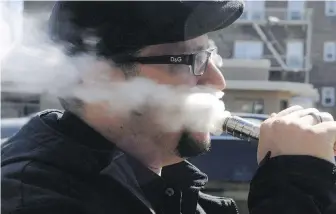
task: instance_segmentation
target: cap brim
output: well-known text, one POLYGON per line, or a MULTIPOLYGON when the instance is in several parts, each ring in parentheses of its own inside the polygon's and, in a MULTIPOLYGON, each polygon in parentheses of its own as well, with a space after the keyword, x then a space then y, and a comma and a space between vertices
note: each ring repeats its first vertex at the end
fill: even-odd
POLYGON ((223 29, 229 26, 235 22, 242 15, 244 8, 244 3, 241 1, 223 1, 221 2, 203 2, 198 4, 198 6, 193 9, 193 12, 189 16, 186 22, 185 27, 185 35, 187 39, 194 37, 223 29), (217 4, 221 4, 220 6, 217 4))

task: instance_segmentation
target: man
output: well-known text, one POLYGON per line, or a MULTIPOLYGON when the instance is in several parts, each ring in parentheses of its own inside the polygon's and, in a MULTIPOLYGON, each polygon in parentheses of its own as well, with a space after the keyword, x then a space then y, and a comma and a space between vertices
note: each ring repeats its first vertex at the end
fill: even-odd
MULTIPOLYGON (((89 102, 69 96, 61 99, 66 112, 46 111, 35 117, 16 135, 2 146, 2 213, 21 214, 63 214, 148 213, 167 214, 216 213, 235 214, 239 211, 232 199, 212 196, 201 193, 208 177, 187 161, 187 157, 195 156, 207 151, 210 145, 209 133, 190 131, 182 127, 174 132, 163 130, 156 122, 155 112, 161 110, 147 107, 132 110, 128 117, 119 116, 118 111, 110 111, 108 102, 89 102)), ((95 67, 96 74, 83 77, 79 84, 88 85, 91 79, 99 83, 118 81, 125 82, 141 77, 161 85, 192 87, 202 85, 220 90, 226 88, 224 79, 211 57, 207 33, 225 28, 235 21, 243 13, 243 5, 241 1, 191 2, 58 2, 53 11, 50 22, 53 39, 64 46, 67 54, 74 57, 84 53, 93 53, 100 58, 113 61, 108 69, 99 66, 95 67), (97 76, 105 71, 106 77, 101 81, 97 76), (93 35, 94 42, 88 42, 87 35, 93 35)), ((260 166, 251 183, 249 198, 249 209, 251 214, 270 213, 321 213, 330 214, 336 212, 336 171, 333 146, 336 141, 336 121, 319 121, 317 109, 304 109, 298 105, 270 116, 261 126, 257 157, 260 166)), ((133 93, 138 94, 142 88, 136 88, 133 93)), ((218 163, 218 171, 223 163, 218 163)), ((111 106, 120 104, 114 101, 111 106)), ((169 116, 174 117, 174 111, 169 116)))

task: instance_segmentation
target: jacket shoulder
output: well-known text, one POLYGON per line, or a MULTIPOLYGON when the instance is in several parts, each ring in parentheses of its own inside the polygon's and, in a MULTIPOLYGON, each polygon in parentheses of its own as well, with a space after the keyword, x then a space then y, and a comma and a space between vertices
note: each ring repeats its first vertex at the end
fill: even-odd
POLYGON ((2 187, 2 212, 7 213, 33 213, 31 212, 40 213, 46 212, 53 213, 85 213, 79 205, 80 204, 79 197, 75 192, 71 191, 74 187, 68 186, 73 182, 69 182, 68 176, 66 176, 59 170, 51 166, 42 163, 29 160, 21 160, 2 165, 1 169, 2 173, 1 179, 2 187))
POLYGON ((235 201, 231 198, 215 196, 200 192, 199 195, 199 203, 202 208, 207 213, 217 213, 234 214, 238 214, 238 208, 235 201))

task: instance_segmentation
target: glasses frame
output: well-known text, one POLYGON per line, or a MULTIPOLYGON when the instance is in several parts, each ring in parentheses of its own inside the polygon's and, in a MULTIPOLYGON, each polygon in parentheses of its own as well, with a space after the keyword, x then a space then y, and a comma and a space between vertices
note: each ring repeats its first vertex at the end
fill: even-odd
POLYGON ((211 48, 209 49, 208 49, 189 54, 169 55, 154 56, 138 57, 123 57, 116 60, 115 61, 115 62, 120 63, 130 63, 151 64, 163 64, 182 65, 187 65, 191 67, 191 72, 196 76, 202 76, 205 72, 207 70, 207 66, 210 58, 212 54, 216 49, 217 48, 211 48), (205 62, 204 65, 204 70, 201 72, 197 72, 195 69, 196 59, 199 54, 203 54, 204 53, 208 54, 205 62))

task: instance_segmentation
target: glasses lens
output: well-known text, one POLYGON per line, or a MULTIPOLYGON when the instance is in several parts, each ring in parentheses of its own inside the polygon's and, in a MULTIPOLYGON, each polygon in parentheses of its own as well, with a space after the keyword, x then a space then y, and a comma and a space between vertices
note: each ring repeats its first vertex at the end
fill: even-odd
POLYGON ((207 52, 201 52, 197 54, 195 58, 194 69, 194 74, 197 75, 203 75, 206 70, 208 62, 208 60, 211 54, 207 52))

